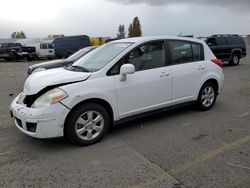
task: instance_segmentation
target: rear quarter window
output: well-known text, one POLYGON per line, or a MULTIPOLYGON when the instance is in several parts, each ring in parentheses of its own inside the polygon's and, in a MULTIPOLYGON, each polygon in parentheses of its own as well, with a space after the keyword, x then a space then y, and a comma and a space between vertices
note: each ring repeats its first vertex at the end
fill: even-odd
POLYGON ((204 52, 203 45, 198 43, 191 43, 193 54, 193 61, 203 61, 204 59, 204 52))
POLYGON ((233 37, 227 37, 227 39, 228 43, 233 45, 238 44, 242 44, 243 42, 243 40, 239 37, 235 37, 231 36, 233 37))

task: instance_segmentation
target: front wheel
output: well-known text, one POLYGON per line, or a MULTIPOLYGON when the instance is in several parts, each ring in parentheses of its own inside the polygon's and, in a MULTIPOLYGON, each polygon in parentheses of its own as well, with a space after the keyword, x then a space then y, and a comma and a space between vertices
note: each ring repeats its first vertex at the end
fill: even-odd
POLYGON ((65 136, 73 143, 84 146, 94 144, 101 140, 108 130, 110 125, 110 120, 109 115, 105 109, 105 108, 98 104, 92 103, 87 103, 80 106, 71 113, 67 119, 65 126, 65 136))
POLYGON ((204 111, 206 110, 210 110, 212 108, 216 101, 217 95, 217 89, 213 83, 207 82, 201 87, 198 98, 196 103, 199 108, 199 109, 204 111))

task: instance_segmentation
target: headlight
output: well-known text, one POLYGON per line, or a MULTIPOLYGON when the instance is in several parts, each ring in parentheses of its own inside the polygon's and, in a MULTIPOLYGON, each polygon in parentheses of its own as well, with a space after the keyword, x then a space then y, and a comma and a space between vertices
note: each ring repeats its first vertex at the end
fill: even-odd
POLYGON ((46 70, 46 68, 38 68, 34 70, 30 73, 32 74, 36 72, 38 72, 46 70))
POLYGON ((34 108, 36 108, 47 107, 60 101, 66 98, 67 96, 67 94, 62 90, 58 88, 54 88, 56 89, 53 89, 45 93, 38 98, 36 100, 31 107, 34 108))

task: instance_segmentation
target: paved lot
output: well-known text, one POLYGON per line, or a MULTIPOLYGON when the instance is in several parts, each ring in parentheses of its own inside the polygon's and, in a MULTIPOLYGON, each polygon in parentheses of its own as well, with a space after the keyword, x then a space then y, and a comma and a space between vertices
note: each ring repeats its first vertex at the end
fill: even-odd
POLYGON ((205 112, 200 112, 188 107, 168 112, 127 123, 114 128, 100 143, 87 147, 77 147, 68 143, 61 138, 57 139, 43 140, 34 139, 24 135, 14 127, 13 123, 9 116, 8 107, 11 101, 22 89, 26 74, 26 69, 32 62, 9 63, 5 62, 0 63, 0 165, 0 187, 155 187, 233 187, 248 188, 250 184, 250 58, 245 58, 239 66, 233 67, 225 66, 224 70, 225 76, 225 86, 213 110, 205 112))

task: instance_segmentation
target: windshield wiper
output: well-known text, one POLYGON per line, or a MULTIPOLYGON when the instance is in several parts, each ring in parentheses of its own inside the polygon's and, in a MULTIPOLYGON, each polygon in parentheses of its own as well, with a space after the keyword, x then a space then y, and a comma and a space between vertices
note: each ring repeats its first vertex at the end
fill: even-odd
POLYGON ((91 72, 89 70, 83 67, 75 65, 70 65, 65 67, 69 70, 76 71, 89 72, 91 72))

